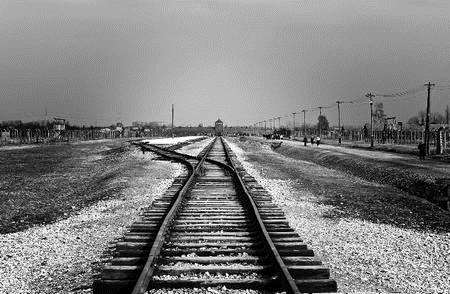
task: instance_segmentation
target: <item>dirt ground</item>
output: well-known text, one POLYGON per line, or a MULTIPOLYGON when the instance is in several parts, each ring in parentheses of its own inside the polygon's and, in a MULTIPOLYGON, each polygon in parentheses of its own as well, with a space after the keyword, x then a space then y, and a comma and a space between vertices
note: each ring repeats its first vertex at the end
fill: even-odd
POLYGON ((273 151, 269 146, 246 138, 242 139, 231 138, 231 146, 249 173, 257 179, 271 194, 276 202, 285 212, 290 223, 331 270, 332 278, 337 280, 339 291, 343 293, 450 293, 450 285, 447 272, 450 266, 450 214, 418 197, 412 196, 393 187, 368 181, 347 173, 328 168, 311 162, 287 157, 273 151))
POLYGON ((126 141, 116 140, 100 140, 67 144, 32 146, 25 146, 13 148, 0 149, 0 200, 2 204, 0 208, 0 233, 10 233, 25 229, 37 224, 51 223, 60 218, 64 218, 97 201, 112 197, 125 187, 124 183, 113 181, 117 177, 127 172, 130 166, 143 164, 137 160, 133 161, 123 160, 130 150, 130 145, 126 141))

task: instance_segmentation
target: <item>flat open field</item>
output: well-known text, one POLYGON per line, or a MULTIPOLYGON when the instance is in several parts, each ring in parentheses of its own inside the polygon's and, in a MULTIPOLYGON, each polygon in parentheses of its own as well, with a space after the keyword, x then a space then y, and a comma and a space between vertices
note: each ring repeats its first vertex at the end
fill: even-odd
POLYGON ((12 147, 0 149, 0 200, 2 204, 0 208, 0 233, 8 233, 22 230, 34 225, 48 223, 66 217, 99 200, 114 197, 127 184, 113 180, 128 170, 129 166, 142 164, 140 161, 123 160, 130 148, 129 144, 123 141, 102 140, 69 144, 34 146, 12 147))

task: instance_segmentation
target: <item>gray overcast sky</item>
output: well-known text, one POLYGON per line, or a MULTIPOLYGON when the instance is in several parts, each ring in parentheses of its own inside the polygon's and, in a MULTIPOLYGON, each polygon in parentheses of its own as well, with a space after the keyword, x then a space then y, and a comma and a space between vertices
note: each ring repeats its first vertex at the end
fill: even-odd
MULTIPOLYGON (((120 118, 127 123, 134 120, 155 121, 170 121, 170 104, 176 104, 176 124, 210 124, 219 116, 228 124, 244 124, 291 112, 306 107, 330 104, 343 97, 358 98, 368 91, 387 92, 419 87, 428 79, 450 85, 450 0, 380 0, 376 1, 340 0, 275 1, 271 0, 225 1, 77 0, 0 0, 0 120, 17 119, 29 120, 42 118, 46 107, 49 113, 68 116, 73 122, 94 123, 112 122, 120 118)), ((387 113, 405 119, 424 107, 424 91, 416 97, 407 97, 399 102, 384 102, 387 113)), ((344 106, 345 123, 358 123, 367 119, 367 105, 344 106)), ((433 96, 433 111, 441 111, 449 101, 449 91, 434 91, 433 96)), ((336 120, 335 109, 325 112, 331 121, 336 120)), ((316 119, 317 114, 310 114, 307 119, 316 119)))

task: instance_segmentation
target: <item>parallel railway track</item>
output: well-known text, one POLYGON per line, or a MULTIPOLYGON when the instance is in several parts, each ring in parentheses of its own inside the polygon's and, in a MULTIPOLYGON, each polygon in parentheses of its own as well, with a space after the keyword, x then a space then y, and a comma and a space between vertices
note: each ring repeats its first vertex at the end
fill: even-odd
POLYGON ((336 292, 336 281, 329 279, 329 270, 321 264, 289 225, 282 211, 272 203, 270 195, 250 176, 242 169, 224 140, 220 137, 215 139, 196 157, 180 154, 173 151, 150 145, 140 145, 144 148, 168 159, 179 162, 187 167, 187 174, 176 179, 163 197, 157 200, 144 212, 140 221, 134 223, 121 242, 117 243, 114 258, 104 268, 101 276, 94 284, 94 293, 127 293, 140 294, 157 289, 220 287, 243 289, 259 289, 265 292, 283 291, 289 293, 336 292))

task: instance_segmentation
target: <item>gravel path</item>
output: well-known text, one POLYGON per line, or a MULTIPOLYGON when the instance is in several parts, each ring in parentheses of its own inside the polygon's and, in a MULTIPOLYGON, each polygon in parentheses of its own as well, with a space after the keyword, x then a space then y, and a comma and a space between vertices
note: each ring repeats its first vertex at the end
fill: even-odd
POLYGON ((0 235, 0 293, 91 293, 92 277, 97 273, 105 251, 111 243, 123 234, 125 227, 133 222, 137 217, 141 208, 148 206, 154 198, 160 196, 171 184, 174 178, 181 173, 181 165, 163 161, 150 161, 154 156, 148 153, 144 155, 136 149, 129 151, 123 160, 141 160, 148 163, 131 168, 110 181, 111 186, 119 183, 126 187, 108 200, 98 202, 91 206, 83 209, 77 214, 49 225, 39 226, 15 233, 0 235))
POLYGON ((308 162, 287 158, 274 152, 268 147, 257 142, 232 140, 230 146, 243 163, 244 168, 268 190, 278 205, 283 209, 289 222, 320 257, 331 269, 332 277, 337 280, 339 290, 343 293, 450 293, 450 281, 448 275, 450 264, 450 215, 430 204, 418 198, 412 197, 394 188, 365 181, 350 175, 308 162), (410 209, 411 205, 418 209, 410 209))
MULTIPOLYGON (((450 165, 444 162, 429 160, 419 160, 418 156, 408 154, 394 153, 375 150, 360 149, 334 145, 322 144, 319 146, 308 144, 306 148, 313 149, 319 149, 325 152, 328 151, 339 154, 347 154, 381 161, 392 162, 392 161, 401 163, 412 168, 422 169, 429 172, 432 171, 438 173, 450 173, 450 165)), ((305 148, 302 142, 285 140, 282 144, 300 148, 305 148)))
POLYGON ((13 150, 17 150, 33 148, 39 147, 39 145, 33 145, 29 144, 31 145, 12 145, 0 146, 0 152, 3 151, 13 150))

